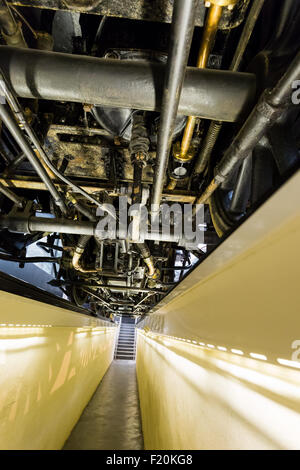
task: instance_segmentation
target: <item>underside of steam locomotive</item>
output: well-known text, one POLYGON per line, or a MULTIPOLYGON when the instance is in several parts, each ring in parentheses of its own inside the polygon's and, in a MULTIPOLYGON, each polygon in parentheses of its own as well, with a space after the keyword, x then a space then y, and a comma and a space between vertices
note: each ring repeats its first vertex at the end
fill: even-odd
POLYGON ((44 263, 51 266, 52 278, 48 283, 59 288, 72 303, 88 308, 94 315, 105 317, 116 315, 142 316, 146 314, 289 178, 297 170, 299 163, 300 8, 298 1, 248 0, 152 0, 10 0, 0 2, 0 97, 1 140, 0 145, 0 260, 18 263, 21 269, 26 263, 44 263), (28 256, 31 245, 39 246, 41 256, 28 256))

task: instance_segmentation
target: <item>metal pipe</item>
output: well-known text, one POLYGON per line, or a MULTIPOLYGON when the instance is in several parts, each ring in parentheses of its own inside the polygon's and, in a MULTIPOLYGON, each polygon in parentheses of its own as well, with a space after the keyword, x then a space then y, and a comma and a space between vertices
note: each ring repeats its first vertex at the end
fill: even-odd
MULTIPOLYGON (((0 182, 5 186, 23 189, 30 189, 38 191, 43 191, 48 190, 43 182, 38 180, 33 177, 28 177, 19 175, 15 177, 10 177, 4 174, 0 176, 0 182)), ((104 191, 112 197, 116 197, 125 195, 122 191, 125 186, 117 188, 105 183, 100 183, 95 187, 95 183, 88 181, 84 183, 81 179, 80 185, 82 189, 89 193, 99 193, 104 191)), ((173 193, 167 192, 162 193, 165 202, 193 203, 196 196, 195 192, 182 190, 184 191, 177 191, 173 193)), ((126 194, 132 194, 130 186, 125 190, 127 190, 126 194)), ((60 184, 63 189, 67 189, 65 184, 60 184)))
POLYGON ((159 274, 155 269, 152 256, 150 256, 148 257, 143 259, 148 268, 148 275, 150 278, 154 278, 154 277, 158 278, 159 276, 159 274))
POLYGON ((150 142, 145 121, 143 114, 135 113, 132 118, 132 129, 131 138, 129 146, 130 156, 134 171, 133 177, 132 196, 132 204, 141 204, 142 200, 142 171, 150 155, 148 155, 150 142))
POLYGON ((264 0, 253 0, 253 2, 245 23, 238 45, 231 63, 229 70, 234 71, 238 70, 244 54, 245 50, 247 46, 257 20, 264 3, 264 0))
MULTIPOLYGON (((142 169, 148 158, 149 141, 143 115, 134 114, 132 122, 132 134, 129 148, 130 148, 131 159, 134 167, 134 178, 132 192, 132 204, 142 204, 142 169)), ((136 243, 135 245, 140 253, 148 269, 148 274, 150 278, 154 278, 158 277, 158 273, 154 266, 153 258, 146 243, 136 243)), ((139 227, 141 223, 140 217, 137 215, 139 227)))
POLYGON ((97 218, 95 214, 88 208, 79 202, 77 200, 72 193, 68 192, 67 191, 66 197, 78 211, 79 212, 87 218, 92 221, 95 222, 97 221, 97 218))
POLYGON ((148 269, 148 274, 149 278, 156 279, 158 278, 160 273, 159 272, 154 266, 153 258, 149 249, 146 243, 136 243, 135 245, 139 251, 148 269))
MULTIPOLYGON (((20 97, 86 103, 91 103, 102 106, 129 108, 160 112, 164 87, 163 79, 166 65, 141 61, 135 61, 98 58, 30 49, 21 49, 4 46, 0 46, 0 66, 8 79, 16 95, 20 97)), ((186 73, 178 108, 178 114, 199 116, 208 119, 233 122, 239 119, 243 112, 254 99, 256 78, 253 74, 239 73, 231 73, 227 71, 200 69, 193 67, 187 67, 186 73)), ((184 5, 189 2, 179 0, 184 5)))
POLYGON ((95 36, 91 50, 92 55, 97 55, 97 50, 99 46, 99 39, 100 39, 103 32, 104 27, 108 17, 104 15, 101 19, 95 36))
POLYGON ((169 267, 162 267, 161 270, 166 270, 179 271, 183 270, 182 271, 191 269, 193 266, 191 263, 190 265, 181 267, 177 266, 169 267))
MULTIPOLYGON (((241 61, 259 15, 265 0, 254 0, 247 18, 237 47, 229 69, 231 71, 238 71, 241 61)), ((197 160, 193 171, 194 175, 200 174, 205 170, 218 137, 222 128, 222 122, 218 121, 213 121, 210 125, 197 160)))
POLYGON ((7 187, 5 187, 1 182, 0 184, 0 192, 12 201, 20 208, 22 208, 24 205, 24 199, 20 197, 15 194, 7 187))
POLYGON ((98 271, 95 269, 87 269, 82 267, 80 263, 80 260, 88 242, 90 240, 91 236, 87 235, 82 235, 79 240, 74 253, 72 260, 72 265, 74 269, 84 273, 95 273, 98 271))
MULTIPOLYGON (((98 200, 88 194, 80 187, 76 185, 61 173, 53 164, 49 159, 39 141, 35 133, 29 124, 28 124, 21 107, 14 95, 14 93, 4 74, 0 71, 0 88, 4 94, 21 128, 24 129, 32 144, 36 153, 36 156, 41 163, 41 166, 45 171, 48 176, 47 181, 47 186, 56 203, 61 209, 63 213, 66 213, 66 207, 64 202, 56 188, 53 184, 51 178, 56 176, 66 184, 68 184, 71 188, 85 197, 91 202, 103 209, 103 206, 98 200)), ((108 208, 107 212, 115 219, 115 212, 110 212, 108 208)), ((21 132, 20 134, 26 142, 21 132)), ((43 179, 41 175, 39 176, 43 179)))
POLYGON ((140 305, 144 302, 150 297, 154 294, 152 293, 150 293, 146 295, 139 303, 135 305, 135 311, 134 309, 133 313, 134 315, 137 311, 140 305))
MULTIPOLYGON (((70 284, 88 288, 97 288, 108 289, 120 292, 131 292, 129 291, 140 293, 148 293, 159 294, 161 295, 166 293, 166 291, 155 289, 146 288, 122 286, 118 285, 104 284, 91 285, 87 284, 82 284, 82 281, 59 281, 59 285, 64 285, 70 284)), ((50 285, 58 286, 58 284, 54 283, 50 285)))
POLYGON ((170 191, 175 189, 177 184, 177 181, 174 179, 170 179, 170 180, 166 188, 166 190, 170 191))
POLYGON ((156 163, 154 183, 152 197, 152 211, 158 214, 163 188, 165 175, 167 167, 174 129, 179 103, 182 88, 194 29, 195 15, 195 11, 197 4, 197 0, 175 0, 173 11, 168 58, 166 68, 164 91, 158 137, 156 163))
POLYGON ((252 179, 252 155, 250 155, 244 159, 239 169, 236 181, 235 189, 233 193, 232 199, 230 205, 230 212, 239 214, 243 214, 246 210, 248 201, 251 193, 252 179))
POLYGON ((213 121, 210 125, 207 132, 205 137, 199 154, 194 166, 193 173, 195 175, 203 173, 207 165, 221 129, 222 127, 222 122, 218 121, 213 121))
POLYGON ((26 156, 25 154, 21 152, 4 170, 2 174, 2 176, 8 177, 10 175, 14 174, 15 171, 19 165, 21 165, 25 159, 26 161, 26 156))
MULTIPOLYGON (((77 221, 65 219, 61 219, 38 217, 25 217, 18 215, 4 215, 0 217, 0 228, 6 228, 12 231, 25 233, 38 232, 58 233, 95 236, 99 238, 100 235, 97 230, 97 223, 90 221, 77 221)), ((141 234, 145 240, 162 241, 173 242, 178 243, 180 239, 179 235, 171 233, 146 232, 141 234)), ((149 250, 142 250, 144 261, 151 256, 149 250)), ((117 227, 116 234, 116 238, 119 238, 120 233, 117 227)), ((140 247, 141 246, 146 244, 139 243, 140 247)), ((148 230, 146 226, 144 230, 148 230)), ((123 236, 123 230, 121 234, 123 236)))
POLYGON ((0 260, 6 261, 17 262, 22 264, 31 263, 38 263, 42 262, 53 263, 59 263, 61 260, 61 258, 55 257, 41 257, 43 256, 37 257, 16 257, 0 253, 0 260))
POLYGON ((0 117, 16 141, 20 148, 26 155, 31 164, 35 170, 47 187, 53 198, 56 204, 61 208, 62 212, 66 213, 66 208, 64 203, 59 193, 54 185, 51 180, 45 169, 41 164, 38 158, 24 136, 21 129, 20 129, 10 111, 5 104, 0 104, 0 117))
POLYGON ((202 194, 197 199, 196 204, 203 204, 209 198, 222 182, 228 178, 237 165, 249 155, 260 140, 267 131, 276 121, 288 107, 292 105, 291 96, 293 89, 293 83, 300 75, 300 52, 298 52, 285 74, 281 78, 273 89, 266 89, 241 129, 236 136, 220 161, 215 168, 214 177, 202 194))
MULTIPOLYGON (((209 8, 208 15, 205 24, 202 38, 197 62, 197 68, 204 69, 207 64, 209 56, 213 46, 221 17, 223 7, 218 5, 212 4, 209 8)), ((185 157, 190 147, 191 142, 193 135, 196 123, 196 116, 189 116, 186 124, 182 140, 181 147, 181 157, 185 157)))
POLYGON ((116 291, 129 291, 141 293, 146 293, 161 294, 165 294, 165 291, 154 289, 145 288, 131 287, 126 286, 126 287, 103 284, 98 284, 98 286, 97 287, 115 290, 116 291))
POLYGON ((111 308, 108 302, 107 302, 101 297, 97 294, 85 288, 80 289, 87 293, 91 296, 98 299, 99 300, 110 310, 114 312, 115 312, 115 310, 111 308))
POLYGON ((0 227, 4 228, 5 227, 13 231, 26 233, 35 232, 45 232, 54 233, 54 232, 67 234, 86 235, 93 236, 96 229, 96 223, 88 221, 77 221, 65 219, 60 219, 37 217, 29 217, 29 218, 17 216, 4 216, 0 218, 0 227))
POLYGON ((139 162, 135 160, 133 162, 133 173, 132 194, 132 205, 137 204, 141 204, 142 200, 142 181, 143 165, 139 162))

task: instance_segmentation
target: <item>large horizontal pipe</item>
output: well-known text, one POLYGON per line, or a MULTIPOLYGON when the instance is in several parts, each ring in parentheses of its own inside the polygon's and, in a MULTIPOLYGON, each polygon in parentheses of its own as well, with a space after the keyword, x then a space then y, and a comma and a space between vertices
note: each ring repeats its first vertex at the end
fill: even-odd
MULTIPOLYGON (((39 232, 58 233, 80 235, 96 236, 100 238, 102 236, 97 229, 97 222, 89 221, 77 221, 65 219, 37 217, 34 216, 30 217, 15 215, 4 215, 0 217, 0 229, 7 229, 13 232, 30 233, 39 232)), ((142 232, 141 235, 144 240, 161 241, 179 243, 184 242, 184 236, 181 240, 180 234, 169 232, 171 233, 159 233, 153 230, 149 232, 142 232)), ((216 240, 214 234, 209 231, 203 233, 203 243, 210 245, 215 244, 216 240)), ((124 231, 116 227, 116 234, 118 239, 124 239, 124 231)))
MULTIPOLYGON (((160 112, 164 85, 165 64, 151 63, 143 61, 105 59, 29 49, 20 49, 7 46, 0 46, 0 66, 5 73, 16 94, 21 97, 96 104, 104 106, 139 109, 160 112)), ((248 108, 253 99, 255 91, 255 76, 251 74, 216 70, 201 70, 188 66, 179 104, 178 114, 185 115, 193 115, 208 119, 232 122, 238 120, 248 108)))
MULTIPOLYGON (((93 236, 95 235, 100 236, 99 231, 97 234, 97 223, 89 221, 76 221, 65 219, 61 219, 38 217, 27 217, 8 215, 10 216, 0 216, 0 228, 6 228, 14 232, 28 233, 37 232, 45 232, 54 233, 54 232, 67 234, 86 235, 93 236)), ((176 234, 169 233, 164 234, 152 232, 143 234, 146 240, 152 240, 174 242, 179 242, 179 236, 176 234)), ((117 236, 122 235, 118 230, 117 232, 117 236)))
POLYGON ((66 219, 61 219, 37 217, 10 216, 0 216, 0 228, 6 228, 14 232, 30 233, 35 232, 54 232, 67 234, 86 235, 94 236, 97 224, 89 221, 74 221, 66 219))

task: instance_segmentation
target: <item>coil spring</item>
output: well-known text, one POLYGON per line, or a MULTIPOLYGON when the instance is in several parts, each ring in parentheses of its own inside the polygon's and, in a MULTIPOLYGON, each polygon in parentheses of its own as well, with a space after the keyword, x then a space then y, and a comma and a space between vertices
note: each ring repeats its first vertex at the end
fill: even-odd
POLYGON ((138 154, 143 154, 146 160, 148 156, 148 154, 150 141, 149 140, 148 135, 143 116, 139 114, 134 114, 133 116, 132 129, 132 133, 131 140, 129 145, 129 149, 132 157, 138 154))
POLYGON ((222 123, 218 121, 213 121, 210 125, 206 136, 200 153, 194 170, 194 174, 198 174, 202 173, 205 169, 209 160, 210 156, 215 144, 222 126, 222 123))

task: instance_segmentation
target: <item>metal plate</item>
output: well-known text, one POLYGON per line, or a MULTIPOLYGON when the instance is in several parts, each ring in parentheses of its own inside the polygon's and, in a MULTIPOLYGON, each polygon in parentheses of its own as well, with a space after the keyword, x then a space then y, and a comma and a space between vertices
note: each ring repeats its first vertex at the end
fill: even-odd
MULTIPOLYGON (((149 1, 139 0, 103 0, 92 9, 86 9, 85 11, 91 13, 99 15, 103 15, 117 17, 123 17, 133 19, 140 19, 150 21, 154 21, 170 23, 171 22, 173 6, 173 0, 153 0, 149 1)), ((70 0, 65 2, 62 0, 20 0, 16 1, 9 1, 8 3, 21 6, 30 6, 40 8, 54 9, 55 10, 61 9, 66 10, 71 9, 66 6, 71 4, 70 0)), ((203 3, 199 1, 196 18, 196 25, 203 26, 205 7, 203 3)), ((74 6, 71 11, 84 11, 76 6, 79 2, 74 2, 74 6)))
MULTIPOLYGON (((115 145, 111 145, 109 141, 112 137, 108 132, 102 129, 91 129, 88 131, 82 128, 68 126, 52 125, 49 129, 47 136, 47 148, 49 152, 56 161, 56 165, 60 168, 65 158, 69 159, 65 172, 66 176, 73 176, 89 178, 97 178, 103 180, 107 180, 108 176, 105 169, 105 162, 108 157, 110 149, 116 149, 115 145)), ((133 181, 133 169, 128 148, 121 145, 117 147, 118 159, 122 159, 123 175, 117 180, 124 181, 133 181)), ((152 180, 152 175, 151 168, 146 167, 143 172, 143 181, 150 183, 152 180)), ((112 155, 111 162, 114 157, 112 155)), ((116 154, 115 159, 117 160, 116 154)))
MULTIPOLYGON (((82 4, 87 3, 86 7, 78 8, 78 0, 74 1, 72 9, 67 6, 72 4, 72 0, 14 0, 6 2, 18 6, 27 6, 57 10, 59 9, 90 13, 99 15, 149 21, 171 23, 173 6, 174 0, 102 0, 99 4, 94 0, 82 2, 82 4), (94 8, 88 8, 92 5, 95 5, 94 8)), ((237 6, 232 10, 224 9, 220 25, 220 29, 224 29, 238 26, 243 19, 246 8, 250 0, 239 0, 237 6)), ((202 27, 204 23, 205 13, 206 8, 203 1, 199 2, 197 8, 195 25, 202 27)))

